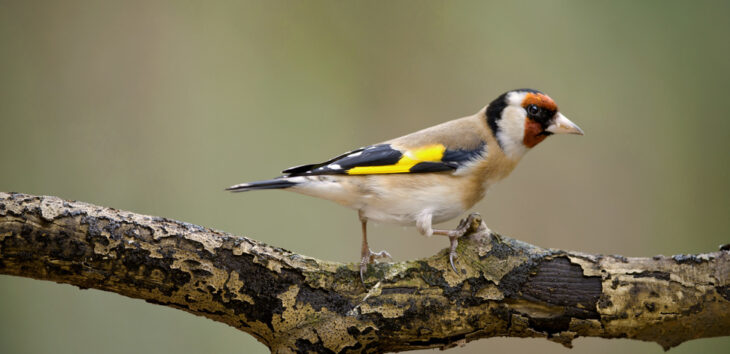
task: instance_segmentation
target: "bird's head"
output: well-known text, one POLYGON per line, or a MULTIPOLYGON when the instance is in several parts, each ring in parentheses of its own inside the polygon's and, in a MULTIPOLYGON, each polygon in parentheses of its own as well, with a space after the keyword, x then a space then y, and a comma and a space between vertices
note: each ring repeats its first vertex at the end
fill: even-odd
POLYGON ((500 146, 508 157, 516 159, 520 158, 530 149, 552 134, 576 134, 583 135, 583 131, 576 125, 559 112, 558 108, 554 101, 544 93, 530 89, 518 89, 506 92, 490 103, 486 110, 487 121, 500 146))

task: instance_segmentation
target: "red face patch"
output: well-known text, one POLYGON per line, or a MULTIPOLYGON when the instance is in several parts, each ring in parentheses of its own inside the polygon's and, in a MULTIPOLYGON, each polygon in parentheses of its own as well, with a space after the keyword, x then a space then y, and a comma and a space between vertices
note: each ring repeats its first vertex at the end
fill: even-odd
POLYGON ((529 148, 532 148, 545 139, 548 135, 541 134, 543 130, 542 126, 537 122, 536 122, 531 119, 527 118, 525 121, 525 127, 523 140, 523 144, 529 148))
POLYGON ((548 96, 544 94, 540 93, 536 93, 528 92, 523 100, 522 105, 523 109, 524 108, 532 104, 533 104, 541 108, 551 111, 557 111, 558 108, 554 101, 548 96))
POLYGON ((548 136, 544 132, 544 128, 543 124, 546 124, 547 120, 551 118, 558 108, 554 101, 547 95, 539 93, 528 92, 522 102, 522 106, 530 113, 530 109, 534 109, 533 105, 540 108, 536 113, 528 114, 525 121, 523 143, 526 147, 531 148, 535 146, 546 138, 548 136))

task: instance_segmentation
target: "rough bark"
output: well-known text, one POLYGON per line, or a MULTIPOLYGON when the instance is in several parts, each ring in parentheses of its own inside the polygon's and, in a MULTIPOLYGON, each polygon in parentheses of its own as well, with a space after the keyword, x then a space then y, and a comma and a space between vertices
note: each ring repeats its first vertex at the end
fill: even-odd
POLYGON ((489 232, 478 218, 472 223, 470 232, 459 243, 457 264, 460 274, 451 271, 446 250, 427 259, 376 265, 367 272, 366 287, 361 284, 357 266, 313 259, 242 237, 182 222, 50 197, 0 193, 0 273, 66 283, 85 288, 96 288, 179 309, 228 324, 250 334, 276 352, 386 352, 438 347, 447 348, 481 338, 498 336, 543 337, 570 347, 572 339, 581 336, 651 340, 668 349, 690 339, 730 335, 730 252, 723 251, 698 255, 659 256, 648 258, 594 255, 541 248, 489 232))

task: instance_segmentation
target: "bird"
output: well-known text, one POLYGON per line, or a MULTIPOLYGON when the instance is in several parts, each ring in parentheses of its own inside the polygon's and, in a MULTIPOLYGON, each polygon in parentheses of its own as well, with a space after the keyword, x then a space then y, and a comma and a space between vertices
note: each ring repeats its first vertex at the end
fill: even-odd
POLYGON ((453 219, 471 208, 484 197, 488 188, 509 175, 525 154, 549 136, 556 134, 584 134, 582 129, 560 112, 554 100, 543 92, 532 89, 515 89, 503 93, 475 114, 452 120, 393 139, 352 150, 323 162, 296 166, 283 170, 281 176, 271 179, 234 185, 225 189, 234 192, 274 189, 281 189, 332 201, 357 211, 361 226, 360 278, 363 285, 368 265, 384 258, 392 258, 387 251, 373 252, 367 243, 367 221, 413 226, 424 236, 440 235, 448 237, 450 242, 449 262, 455 272, 454 261, 458 239, 468 230, 468 223, 464 221, 455 229, 435 229, 433 225, 453 219))

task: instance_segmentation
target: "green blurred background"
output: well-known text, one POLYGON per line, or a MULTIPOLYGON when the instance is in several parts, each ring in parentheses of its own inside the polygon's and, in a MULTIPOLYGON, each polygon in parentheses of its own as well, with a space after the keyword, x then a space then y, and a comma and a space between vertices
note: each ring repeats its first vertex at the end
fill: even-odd
MULTIPOLYGON (((351 263, 358 259, 360 236, 356 213, 325 201, 277 191, 233 195, 222 191, 231 184, 276 176, 282 168, 325 159, 352 148, 372 143, 475 112, 507 89, 529 87, 543 90, 556 100, 564 113, 586 131, 585 137, 552 137, 528 155, 514 173, 476 206, 493 230, 542 246, 629 256, 707 252, 728 241, 730 222, 730 117, 728 113, 730 70, 730 2, 619 2, 513 1, 503 5, 457 1, 285 1, 230 2, 176 1, 4 1, 0 1, 0 190, 50 195, 182 220, 243 235, 315 257, 351 263)), ((0 353, 264 353, 266 348, 244 333, 227 326, 183 312, 108 293, 16 277, 0 276, 0 353)), ((446 240, 422 238, 414 229, 383 225, 371 227, 371 247, 389 250, 397 261, 427 256, 448 245, 446 240)), ((515 352, 565 353, 569 350, 543 339, 502 339, 480 340, 450 353, 515 352)), ((576 339, 574 353, 660 353, 659 345, 631 340, 576 339)), ((728 353, 730 338, 695 340, 673 349, 672 353, 728 353)))

